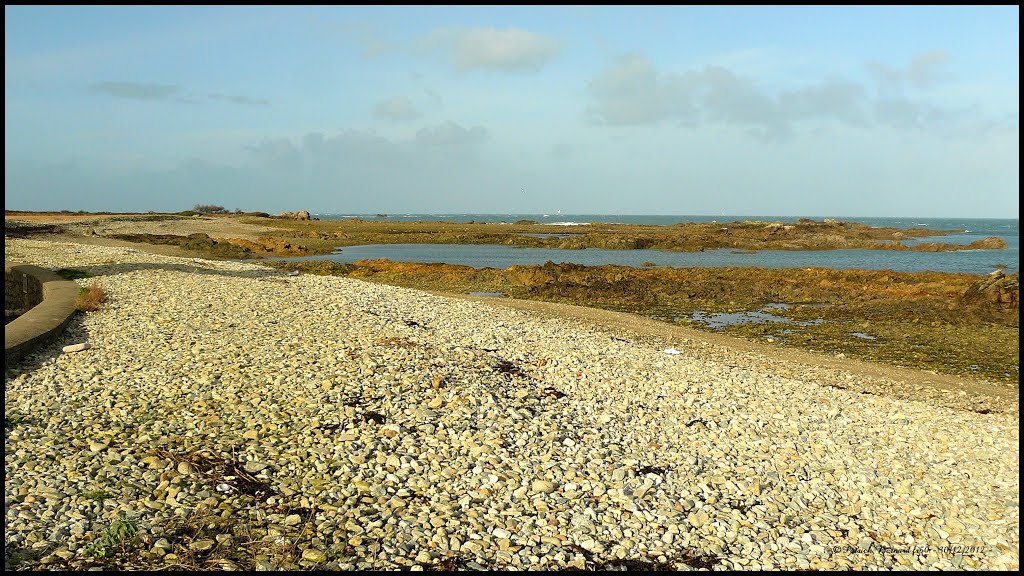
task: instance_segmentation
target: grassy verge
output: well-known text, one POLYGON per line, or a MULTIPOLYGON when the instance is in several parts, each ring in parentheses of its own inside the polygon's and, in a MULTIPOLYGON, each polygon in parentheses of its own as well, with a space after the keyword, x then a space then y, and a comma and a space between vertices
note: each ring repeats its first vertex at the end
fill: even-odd
POLYGON ((91 277, 91 274, 85 271, 75 269, 63 268, 56 271, 55 273, 66 280, 73 280, 91 277))

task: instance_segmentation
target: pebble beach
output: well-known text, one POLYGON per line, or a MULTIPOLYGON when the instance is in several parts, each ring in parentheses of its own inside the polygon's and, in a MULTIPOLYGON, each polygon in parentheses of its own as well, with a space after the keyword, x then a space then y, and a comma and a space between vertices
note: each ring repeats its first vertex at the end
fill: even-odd
POLYGON ((128 518, 136 529, 125 566, 139 568, 268 569, 606 569, 671 567, 678 570, 913 569, 1017 569, 1019 565, 1019 416, 1015 409, 975 411, 972 399, 865 393, 846 384, 854 375, 777 367, 752 355, 699 345, 619 336, 587 324, 347 278, 286 273, 255 264, 162 256, 127 248, 7 238, 4 257, 42 267, 86 270, 110 298, 100 311, 79 314, 62 336, 5 371, 5 565, 16 569, 83 568, 96 564, 94 541, 118 519, 128 518), (86 342, 91 348, 64 354, 61 347, 86 342))

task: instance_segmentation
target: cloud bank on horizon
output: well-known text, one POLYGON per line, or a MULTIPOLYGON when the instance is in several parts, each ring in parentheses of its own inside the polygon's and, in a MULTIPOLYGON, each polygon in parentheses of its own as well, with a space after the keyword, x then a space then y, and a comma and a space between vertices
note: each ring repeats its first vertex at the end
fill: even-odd
POLYGON ((201 203, 272 212, 301 209, 324 213, 563 213, 1019 217, 1019 7, 837 7, 467 7, 387 6, 355 7, 91 7, 7 6, 5 10, 5 205, 8 209, 45 210, 179 211, 201 203))

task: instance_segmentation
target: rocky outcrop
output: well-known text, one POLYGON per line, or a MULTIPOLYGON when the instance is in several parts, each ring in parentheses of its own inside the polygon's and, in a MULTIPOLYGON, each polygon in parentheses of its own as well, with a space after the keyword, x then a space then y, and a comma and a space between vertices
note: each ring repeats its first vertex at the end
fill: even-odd
POLYGON ((306 221, 310 220, 310 212, 303 210, 295 212, 283 212, 277 215, 278 218, 300 220, 306 221))
POLYGON ((923 242, 903 249, 922 252, 937 252, 967 250, 998 249, 1003 249, 1007 248, 1007 244, 1003 239, 996 237, 988 237, 983 239, 975 241, 965 245, 940 242, 923 242))
POLYGON ((968 245, 970 249, 1007 249, 1007 243, 1002 239, 998 237, 991 237, 991 236, 984 239, 974 241, 968 245))
POLYGON ((1007 275, 1001 270, 995 270, 986 277, 969 287, 960 300, 966 303, 987 303, 1001 311, 1017 315, 1019 311, 1019 273, 1007 275))
POLYGON ((254 241, 237 238, 229 239, 228 242, 247 250, 257 255, 272 254, 276 256, 297 256, 308 255, 309 253, 306 247, 301 245, 291 243, 286 240, 270 237, 261 237, 254 241))

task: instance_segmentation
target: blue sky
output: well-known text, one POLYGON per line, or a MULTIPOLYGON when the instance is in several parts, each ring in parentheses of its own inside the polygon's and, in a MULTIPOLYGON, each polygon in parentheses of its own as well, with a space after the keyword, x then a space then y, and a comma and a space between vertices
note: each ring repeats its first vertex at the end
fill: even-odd
POLYGON ((862 7, 618 6, 460 7, 397 6, 105 7, 7 6, 5 10, 5 208, 29 210, 179 211, 200 203, 267 212, 304 209, 324 213, 538 213, 669 214, 1019 217, 1019 6, 862 7))

